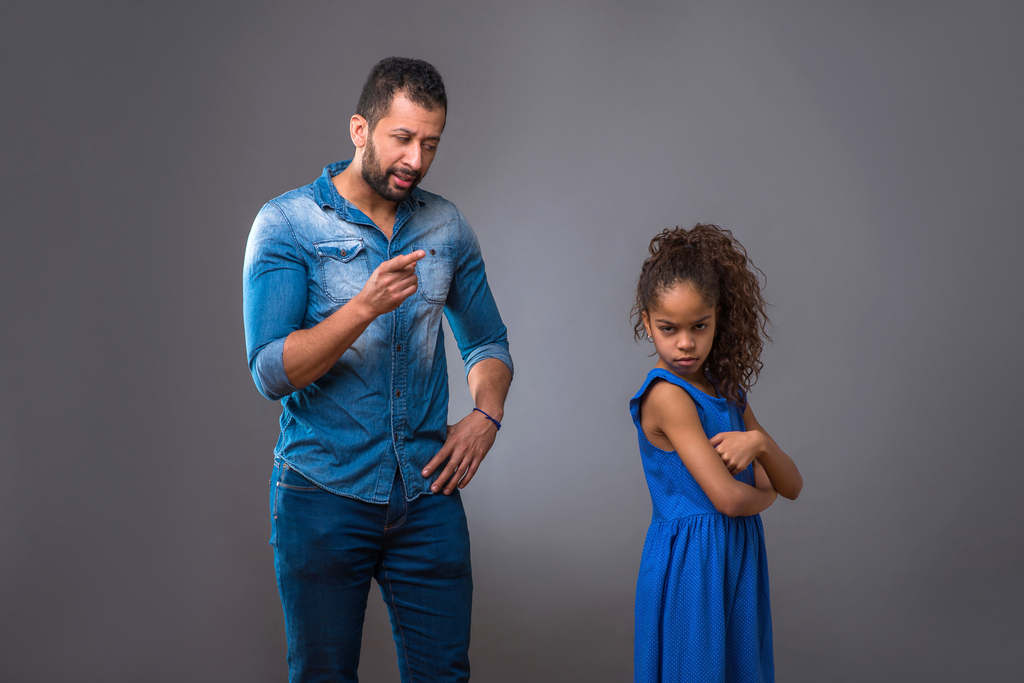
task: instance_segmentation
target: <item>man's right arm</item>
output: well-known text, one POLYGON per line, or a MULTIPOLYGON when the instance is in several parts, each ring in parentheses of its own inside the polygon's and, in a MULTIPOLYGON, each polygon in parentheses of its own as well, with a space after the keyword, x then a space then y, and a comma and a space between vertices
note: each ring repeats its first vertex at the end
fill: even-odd
POLYGON ((255 219, 247 243, 243 271, 243 314, 248 363, 254 381, 260 393, 270 400, 281 399, 297 389, 290 384, 282 363, 282 349, 287 336, 301 327, 306 315, 308 288, 308 263, 297 245, 286 215, 274 202, 263 207, 255 219))
POLYGON ((312 328, 295 330, 285 340, 283 350, 283 365, 290 383, 297 389, 301 389, 324 375, 377 317, 395 309, 409 296, 417 291, 417 279, 415 273, 415 263, 426 254, 422 250, 408 255, 401 255, 383 263, 373 272, 360 293, 336 311, 312 328))
POLYGON ((246 252, 243 283, 243 310, 249 366, 258 389, 268 399, 277 400, 312 383, 324 375, 376 317, 395 309, 406 298, 416 291, 415 262, 425 255, 422 251, 400 256, 383 263, 373 272, 359 294, 312 328, 300 329, 306 314, 308 287, 308 265, 297 245, 287 218, 280 208, 268 203, 257 216, 250 234, 246 252))

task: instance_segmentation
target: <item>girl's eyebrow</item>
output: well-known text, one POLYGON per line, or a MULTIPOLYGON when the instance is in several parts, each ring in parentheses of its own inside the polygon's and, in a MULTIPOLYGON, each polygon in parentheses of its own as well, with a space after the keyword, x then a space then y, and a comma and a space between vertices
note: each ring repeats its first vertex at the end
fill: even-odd
MULTIPOLYGON (((674 321, 660 318, 655 320, 656 323, 661 323, 674 325, 678 324, 674 321)), ((711 318, 713 315, 709 314, 689 324, 699 324, 711 318)))

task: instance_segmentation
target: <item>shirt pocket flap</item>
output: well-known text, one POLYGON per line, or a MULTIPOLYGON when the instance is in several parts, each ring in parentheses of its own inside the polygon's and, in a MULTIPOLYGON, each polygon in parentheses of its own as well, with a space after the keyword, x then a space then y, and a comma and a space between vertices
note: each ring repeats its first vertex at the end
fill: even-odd
POLYGON ((364 250, 364 244, 361 238, 348 238, 350 239, 335 240, 319 243, 315 245, 317 255, 322 258, 329 258, 334 259, 343 263, 348 263, 364 250))
POLYGON ((359 293, 370 275, 368 252, 362 239, 357 237, 348 237, 322 241, 313 245, 315 249, 322 279, 323 290, 332 302, 345 303, 359 293))

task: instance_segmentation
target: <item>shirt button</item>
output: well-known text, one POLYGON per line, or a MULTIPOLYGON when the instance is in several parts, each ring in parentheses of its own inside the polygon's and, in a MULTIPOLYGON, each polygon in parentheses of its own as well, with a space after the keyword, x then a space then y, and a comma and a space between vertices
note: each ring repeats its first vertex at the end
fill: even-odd
POLYGON ((431 255, 435 255, 436 254, 435 249, 430 249, 430 253, 431 255))
POLYGON ((401 397, 401 391, 399 390, 398 389, 395 393, 396 397, 401 397))
POLYGON ((341 252, 341 256, 343 257, 347 256, 347 250, 342 250, 341 252))
POLYGON ((399 344, 396 346, 396 350, 399 352, 401 352, 402 348, 401 344, 399 344))

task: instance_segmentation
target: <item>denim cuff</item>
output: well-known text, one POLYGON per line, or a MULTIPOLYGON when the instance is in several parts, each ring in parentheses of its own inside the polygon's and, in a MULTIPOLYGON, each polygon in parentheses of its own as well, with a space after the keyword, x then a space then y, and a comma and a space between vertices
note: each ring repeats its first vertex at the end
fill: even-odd
POLYGON ((511 374, 514 376, 514 369, 513 362, 506 343, 499 342, 481 345, 472 350, 465 358, 464 362, 465 368, 465 372, 467 379, 469 373, 474 365, 483 360, 489 358, 495 358, 504 362, 509 369, 511 374))
POLYGON ((291 385, 285 372, 283 360, 283 350, 285 337, 271 342, 259 351, 254 361, 253 375, 258 388, 263 395, 271 400, 278 400, 298 390, 291 385))

